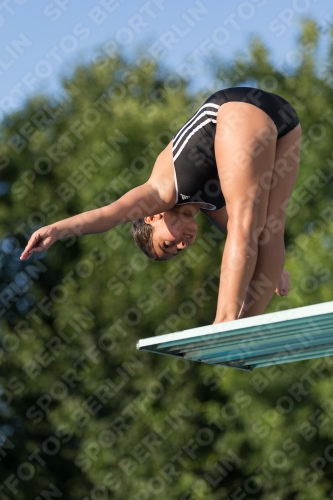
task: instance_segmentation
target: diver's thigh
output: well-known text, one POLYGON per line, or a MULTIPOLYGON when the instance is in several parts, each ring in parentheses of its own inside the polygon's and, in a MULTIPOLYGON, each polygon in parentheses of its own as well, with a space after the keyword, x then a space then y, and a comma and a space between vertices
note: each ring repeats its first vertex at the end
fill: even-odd
POLYGON ((264 186, 269 192, 269 196, 267 212, 267 218, 274 216, 284 223, 287 206, 293 190, 298 174, 300 158, 301 128, 299 123, 294 129, 287 134, 277 140, 276 151, 272 178, 270 186, 266 185, 264 186))
POLYGON ((215 143, 215 154, 222 191, 225 198, 229 219, 234 215, 238 218, 243 214, 245 219, 247 214, 255 213, 260 214, 259 218, 261 223, 265 221, 269 191, 261 188, 262 183, 270 184, 273 172, 277 141, 277 130, 275 124, 267 114, 253 105, 247 103, 231 102, 221 106, 218 113, 215 143))

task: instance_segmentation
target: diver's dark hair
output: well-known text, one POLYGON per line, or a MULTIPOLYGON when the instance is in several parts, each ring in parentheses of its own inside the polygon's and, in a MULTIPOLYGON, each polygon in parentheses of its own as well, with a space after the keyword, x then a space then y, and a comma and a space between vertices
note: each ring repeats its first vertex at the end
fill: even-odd
POLYGON ((133 225, 131 230, 134 240, 137 245, 150 259, 155 260, 162 260, 155 253, 153 246, 153 226, 145 222, 143 218, 140 218, 135 221, 133 225))

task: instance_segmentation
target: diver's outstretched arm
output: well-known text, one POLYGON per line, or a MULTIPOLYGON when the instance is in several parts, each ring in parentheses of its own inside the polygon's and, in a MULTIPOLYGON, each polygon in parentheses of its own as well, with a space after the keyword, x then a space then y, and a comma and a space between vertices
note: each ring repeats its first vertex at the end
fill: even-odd
POLYGON ((129 222, 142 217, 152 215, 163 212, 172 208, 171 204, 166 201, 161 194, 157 186, 150 182, 146 183, 131 190, 115 202, 109 205, 82 213, 41 228, 34 232, 28 242, 20 258, 22 260, 28 259, 34 252, 42 252, 46 250, 56 241, 64 238, 104 232, 124 223, 129 222))

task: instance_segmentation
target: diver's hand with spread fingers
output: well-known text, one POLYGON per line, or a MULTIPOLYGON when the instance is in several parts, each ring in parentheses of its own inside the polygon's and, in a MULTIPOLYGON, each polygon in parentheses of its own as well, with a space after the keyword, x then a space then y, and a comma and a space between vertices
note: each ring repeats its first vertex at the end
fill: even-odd
POLYGON ((282 296, 280 297, 287 296, 289 291, 290 285, 290 274, 287 270, 283 269, 282 273, 278 286, 275 291, 277 295, 282 296))
POLYGON ((58 232, 56 228, 51 226, 46 226, 39 229, 32 234, 19 260, 25 260, 29 258, 33 253, 37 253, 42 252, 48 249, 52 244, 58 240, 58 232))

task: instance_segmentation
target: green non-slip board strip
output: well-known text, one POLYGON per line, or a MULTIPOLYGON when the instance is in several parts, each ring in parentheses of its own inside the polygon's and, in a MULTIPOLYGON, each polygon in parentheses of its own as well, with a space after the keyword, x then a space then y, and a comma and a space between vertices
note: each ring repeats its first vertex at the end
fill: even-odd
POLYGON ((206 344, 202 342, 197 345, 192 343, 188 345, 169 346, 168 344, 158 344, 150 347, 156 352, 162 351, 167 354, 182 355, 184 352, 187 359, 196 358, 204 361, 208 358, 223 357, 224 361, 250 358, 261 355, 269 354, 273 352, 278 353, 282 353, 289 352, 289 356, 293 357, 296 350, 303 349, 311 349, 320 348, 324 343, 326 348, 328 348, 331 340, 331 345, 333 341, 332 328, 328 328, 324 332, 323 328, 316 331, 312 330, 310 339, 307 333, 303 337, 298 331, 297 338, 292 338, 287 334, 280 334, 278 337, 273 334, 265 337, 260 337, 254 342, 252 338, 245 340, 234 341, 232 342, 228 341, 221 343, 221 339, 208 340, 206 344))
POLYGON ((176 356, 195 361, 199 361, 210 364, 220 364, 231 367, 245 369, 320 357, 330 355, 333 351, 333 302, 280 312, 218 325, 213 325, 171 334, 140 340, 137 345, 138 349, 145 350, 166 355, 176 356))
POLYGON ((228 358, 218 355, 204 356, 200 353, 187 353, 184 357, 185 359, 205 362, 211 364, 220 360, 226 363, 241 365, 245 364, 256 364, 256 366, 269 362, 270 364, 274 361, 278 361, 285 360, 282 362, 286 362, 289 360, 293 361, 306 359, 310 359, 313 357, 319 357, 326 356, 333 352, 333 341, 329 344, 322 345, 315 347, 309 347, 306 349, 300 349, 299 352, 294 352, 284 351, 273 353, 266 353, 262 354, 256 353, 255 354, 242 357, 234 358, 232 357, 228 358))
POLYGON ((319 346, 325 343, 333 342, 333 332, 331 327, 320 330, 320 336, 318 331, 315 333, 318 334, 310 339, 307 333, 305 335, 297 334, 297 338, 290 338, 289 334, 280 335, 277 337, 273 335, 259 338, 254 342, 253 339, 240 340, 239 342, 229 342, 221 343, 218 338, 213 342, 209 342, 205 345, 202 344, 198 345, 193 344, 184 346, 180 346, 169 348, 169 346, 161 344, 156 346, 157 349, 161 349, 171 353, 179 351, 184 351, 185 346, 187 352, 201 352, 208 355, 210 351, 218 350, 220 354, 227 354, 232 357, 237 356, 251 356, 257 353, 263 353, 266 349, 270 352, 273 350, 287 350, 291 351, 303 348, 319 346))
POLYGON ((328 327, 332 327, 333 333, 333 314, 319 316, 316 322, 309 324, 308 318, 293 320, 292 325, 288 321, 277 323, 273 329, 273 324, 267 325, 249 327, 241 330, 207 334, 194 338, 170 340, 157 344, 156 341, 159 338, 151 338, 155 340, 155 345, 162 346, 168 345, 170 350, 177 349, 177 347, 186 345, 187 348, 191 348, 191 346, 207 345, 207 342, 212 342, 216 340, 223 341, 223 345, 227 345, 238 344, 243 341, 250 340, 255 343, 263 339, 274 338, 285 335, 291 340, 293 334, 298 335, 306 335, 313 336, 317 328, 328 327))
POLYGON ((220 353, 228 353, 232 356, 242 350, 252 352, 256 351, 256 349, 275 349, 288 346, 289 350, 303 346, 320 344, 325 340, 332 338, 333 330, 330 322, 320 323, 320 328, 312 329, 310 335, 307 331, 302 335, 298 329, 296 333, 292 332, 287 333, 283 332, 276 334, 271 333, 267 335, 253 336, 251 334, 238 338, 223 338, 219 337, 203 340, 200 338, 197 343, 185 343, 177 342, 177 345, 167 343, 155 344, 155 349, 159 350, 161 349, 171 353, 176 353, 179 351, 189 351, 193 350, 198 351, 201 349, 205 351, 218 348, 220 353), (291 335, 295 335, 294 339, 291 335))

